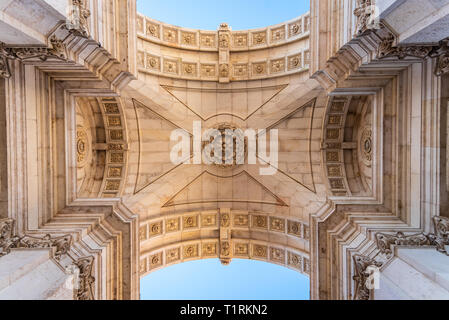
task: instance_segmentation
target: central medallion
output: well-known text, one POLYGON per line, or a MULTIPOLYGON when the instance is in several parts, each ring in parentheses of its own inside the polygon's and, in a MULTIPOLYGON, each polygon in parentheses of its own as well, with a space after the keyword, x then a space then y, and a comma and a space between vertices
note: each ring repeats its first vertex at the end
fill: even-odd
MULTIPOLYGON (((207 155, 215 166, 222 168, 230 168, 243 163, 246 155, 246 146, 244 132, 233 125, 228 123, 222 123, 217 125, 214 132, 210 137, 210 143, 218 143, 222 144, 213 149, 215 150, 220 150, 221 154, 215 155, 213 150, 207 155)), ((208 142, 203 142, 203 148, 208 142)))

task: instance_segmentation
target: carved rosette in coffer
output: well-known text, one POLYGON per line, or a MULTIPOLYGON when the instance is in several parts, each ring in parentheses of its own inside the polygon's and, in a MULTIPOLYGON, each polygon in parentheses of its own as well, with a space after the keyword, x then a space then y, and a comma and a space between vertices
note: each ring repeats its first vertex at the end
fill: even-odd
POLYGON ((367 96, 335 96, 330 98, 323 127, 322 156, 328 188, 333 196, 343 197, 352 196, 367 196, 372 194, 372 162, 374 145, 371 115, 372 117, 371 106, 372 108, 371 98, 367 96))

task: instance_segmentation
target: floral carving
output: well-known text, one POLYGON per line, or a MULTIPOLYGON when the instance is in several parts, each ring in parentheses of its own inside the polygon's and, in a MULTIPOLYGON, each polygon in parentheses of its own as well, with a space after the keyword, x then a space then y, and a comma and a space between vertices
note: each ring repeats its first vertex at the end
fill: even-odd
POLYGON ((292 37, 297 35, 301 33, 302 25, 301 21, 297 21, 289 25, 289 37, 292 37))
POLYGON ((266 43, 266 31, 262 32, 253 33, 253 45, 261 45, 266 43))
POLYGON ((41 238, 26 235, 22 237, 16 236, 14 232, 14 220, 10 219, 4 219, 0 221, 0 257, 10 253, 11 249, 24 248, 55 248, 54 258, 60 261, 61 256, 67 254, 72 243, 72 236, 68 235, 52 238, 52 236, 48 234, 41 238))
POLYGON ((410 235, 406 235, 402 232, 399 232, 395 234, 376 233, 376 237, 377 245, 381 253, 383 253, 390 257, 393 253, 392 248, 393 245, 402 246, 417 246, 432 245, 433 241, 430 237, 423 233, 410 235))
POLYGON ((215 46, 216 36, 213 34, 202 34, 200 37, 201 41, 201 45, 205 47, 213 47, 215 46))
POLYGON ((353 255, 354 269, 354 274, 353 279, 355 282, 355 293, 354 300, 370 300, 371 296, 372 286, 370 286, 370 282, 374 268, 381 268, 382 264, 368 257, 360 255, 353 255))
POLYGON ((160 37, 160 29, 159 25, 154 24, 147 21, 146 26, 147 35, 149 35, 151 36, 159 39, 160 37))
POLYGON ((191 45, 196 45, 196 35, 195 33, 187 32, 181 32, 182 36, 181 37, 183 46, 184 45, 188 45, 193 46, 191 45))
POLYGON ((297 54, 297 55, 292 56, 288 58, 288 69, 290 70, 297 69, 301 67, 302 59, 301 54, 297 54))
POLYGON ((449 218, 439 216, 435 216, 433 219, 435 233, 428 234, 424 233, 409 235, 399 232, 395 234, 390 234, 380 233, 376 234, 377 245, 380 251, 388 256, 393 255, 392 246, 436 246, 436 249, 440 252, 449 255, 447 248, 449 244, 449 218))

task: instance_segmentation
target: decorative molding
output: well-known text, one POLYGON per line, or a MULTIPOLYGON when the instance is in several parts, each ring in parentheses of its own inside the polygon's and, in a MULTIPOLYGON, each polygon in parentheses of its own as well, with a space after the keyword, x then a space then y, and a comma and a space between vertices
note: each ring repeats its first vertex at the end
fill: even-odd
POLYGON ((77 300, 93 300, 94 296, 92 286, 96 280, 92 275, 92 271, 94 259, 93 256, 82 258, 76 260, 69 255, 68 254, 72 244, 72 235, 66 235, 54 238, 49 234, 48 234, 41 238, 27 235, 20 237, 15 235, 14 226, 15 223, 13 219, 2 219, 0 222, 0 257, 4 256, 10 253, 12 249, 26 248, 31 249, 54 248, 54 254, 53 256, 56 261, 61 261, 62 256, 66 255, 73 261, 73 265, 79 270, 78 278, 79 282, 75 292, 74 297, 77 300))
POLYGON ((449 255, 447 248, 449 245, 449 218, 440 216, 435 216, 433 219, 435 233, 425 234, 427 233, 422 233, 409 235, 405 235, 402 231, 395 234, 378 233, 375 235, 377 246, 381 253, 385 254, 388 258, 393 255, 393 246, 435 246, 438 251, 447 255, 449 255))
POLYGON ((66 48, 62 40, 59 39, 54 35, 49 38, 50 47, 9 47, 4 43, 0 41, 0 77, 5 78, 11 77, 11 73, 9 64, 8 60, 18 60, 23 61, 31 59, 38 59, 44 62, 51 58, 59 60, 66 61, 67 59, 67 55, 66 48))
POLYGON ((433 243, 432 239, 427 235, 423 233, 408 235, 406 235, 402 232, 397 232, 396 234, 376 233, 376 240, 377 246, 381 253, 385 254, 387 257, 391 257, 393 253, 392 246, 431 246, 433 243))
POLYGON ((26 235, 22 237, 15 235, 14 228, 14 220, 10 219, 0 220, 0 257, 10 253, 11 249, 26 248, 32 249, 35 248, 55 248, 54 258, 59 261, 63 255, 66 255, 70 249, 72 242, 72 236, 68 235, 52 238, 51 234, 48 234, 41 238, 40 237, 28 236, 26 235))
POLYGON ((9 63, 7 58, 3 56, 0 56, 0 77, 3 78, 10 78, 11 76, 10 68, 9 67, 9 63))
POLYGON ((369 267, 380 268, 383 264, 371 258, 361 255, 357 254, 353 256, 354 268, 354 274, 353 279, 355 282, 355 293, 354 300, 370 300, 372 296, 372 291, 368 285, 367 285, 372 275, 369 271, 369 267))
POLYGON ((374 19, 375 17, 375 8, 373 0, 358 0, 358 7, 354 10, 354 14, 356 17, 356 29, 355 36, 362 35, 368 31, 375 29, 378 29, 378 24, 376 24, 374 19))
POLYGON ((441 41, 436 45, 419 46, 413 45, 408 46, 396 45, 397 41, 397 37, 389 29, 383 22, 381 25, 382 31, 387 36, 383 36, 378 48, 377 53, 378 59, 395 58, 402 60, 408 57, 413 57, 421 59, 436 58, 436 64, 434 72, 436 76, 441 76, 449 72, 449 37, 441 41))

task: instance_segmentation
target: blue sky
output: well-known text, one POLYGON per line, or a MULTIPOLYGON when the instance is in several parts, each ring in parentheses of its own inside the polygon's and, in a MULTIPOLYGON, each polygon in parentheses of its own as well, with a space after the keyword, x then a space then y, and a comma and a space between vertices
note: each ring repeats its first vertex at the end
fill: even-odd
POLYGON ((228 0, 224 1, 212 0, 138 0, 138 11, 147 16, 160 21, 178 26, 196 29, 212 30, 216 30, 221 22, 225 22, 229 24, 233 30, 241 30, 264 27, 280 23, 292 19, 309 11, 310 0, 228 0))
POLYGON ((152 273, 141 280, 141 300, 148 300, 309 300, 309 281, 307 277, 290 269, 270 263, 252 260, 234 259, 229 266, 223 266, 218 259, 209 259, 182 263, 170 266, 152 273))

